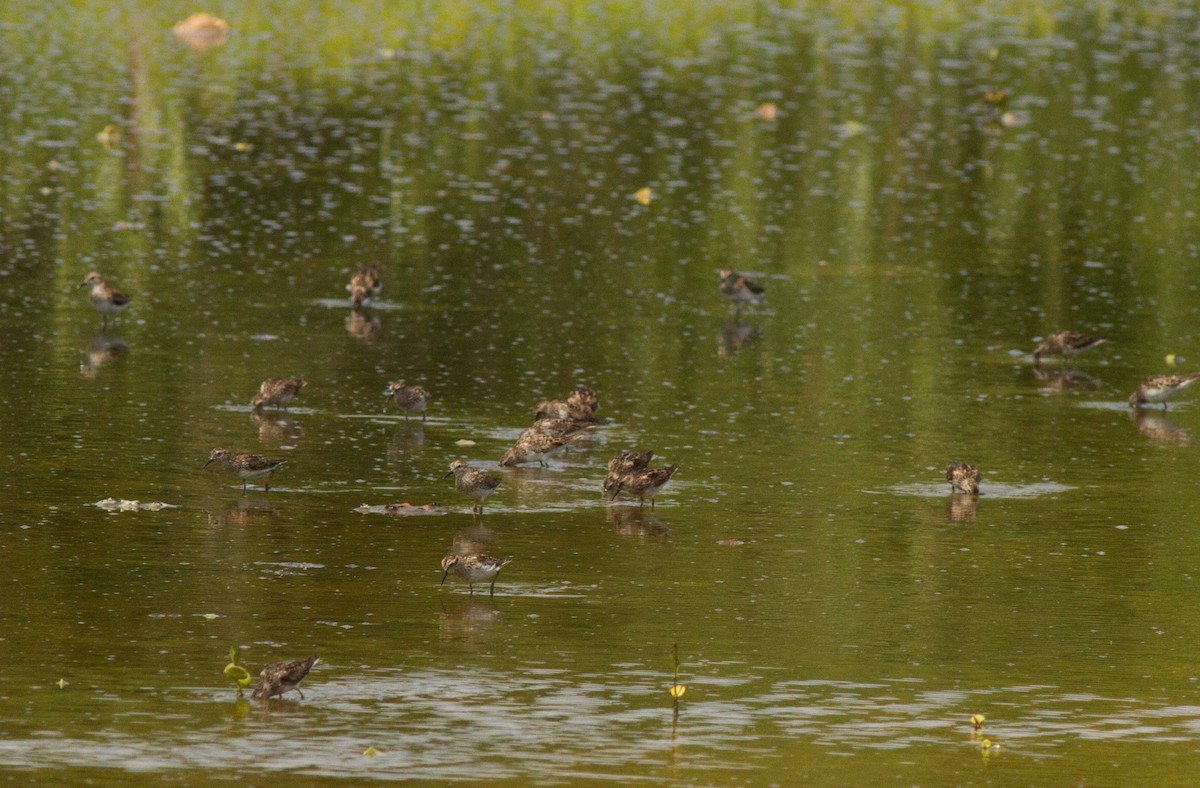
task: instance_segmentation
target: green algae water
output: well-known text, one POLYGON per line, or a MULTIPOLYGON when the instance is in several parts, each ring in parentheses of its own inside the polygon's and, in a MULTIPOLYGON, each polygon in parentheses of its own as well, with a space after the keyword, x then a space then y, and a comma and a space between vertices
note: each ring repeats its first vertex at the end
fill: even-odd
POLYGON ((1186 393, 1168 409, 1130 410, 1125 400, 1146 375, 1198 370, 1200 59, 1192 39, 1200 16, 1187 4, 1012 4, 366 3, 343 10, 264 2, 207 9, 230 23, 227 39, 196 43, 171 32, 195 8, 176 4, 14 4, 0 9, 0 458, 0 771, 16 781, 99 782, 319 779, 503 780, 515 785, 651 779, 680 784, 1185 784, 1200 765, 1200 618, 1195 614, 1200 404, 1186 393), (498 465, 538 403, 581 385, 597 390, 602 424, 543 467, 498 465), (221 673, 233 645, 252 675, 268 663, 321 654, 299 697, 252 703, 221 673), (608 459, 635 448, 681 467, 651 507, 600 493, 608 459), (468 549, 511 559, 491 594, 442 577, 442 556, 468 549), (204 464, 217 446, 284 460, 266 491, 204 464), (503 478, 480 518, 444 474, 459 457, 503 478), (1036 341, 1061 328, 1109 338, 1073 361, 1032 363, 1036 341), (133 299, 107 326, 78 286, 93 269, 133 299), (309 383, 286 410, 249 408, 263 378, 297 375, 309 383), (722 268, 740 270, 765 287, 765 303, 734 308, 716 289, 722 268), (431 393, 425 420, 388 407, 387 384, 401 378, 431 393), (345 286, 352 272, 375 261, 384 283, 376 299, 353 311, 345 286), (981 497, 951 496, 943 471, 955 459, 981 467, 981 497))

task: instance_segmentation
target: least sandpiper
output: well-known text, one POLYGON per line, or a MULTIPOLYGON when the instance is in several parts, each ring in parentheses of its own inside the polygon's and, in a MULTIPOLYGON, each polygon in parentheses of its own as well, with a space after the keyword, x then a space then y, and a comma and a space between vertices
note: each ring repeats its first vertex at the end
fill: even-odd
POLYGON ((577 387, 564 401, 556 400, 545 400, 540 402, 535 406, 535 420, 552 419, 560 419, 584 422, 595 422, 595 414, 599 409, 598 397, 592 388, 585 387, 577 387))
POLYGON ((1193 373, 1185 375, 1158 375, 1145 378, 1129 398, 1129 405, 1136 408, 1148 403, 1163 403, 1163 409, 1167 410, 1167 401, 1175 397, 1194 382, 1200 379, 1200 373, 1193 373))
POLYGON ((951 463, 946 469, 945 478, 952 486, 954 492, 972 495, 979 495, 979 485, 980 473, 977 467, 971 464, 956 461, 951 463))
POLYGON ((268 405, 276 407, 286 409, 289 402, 300 393, 307 383, 303 377, 274 377, 262 381, 259 391, 253 397, 251 403, 252 410, 257 411, 268 405))
POLYGON ((360 307, 365 300, 373 298, 381 291, 381 281, 376 264, 372 263, 353 274, 346 288, 351 297, 352 307, 360 307))
POLYGON ((88 299, 95 310, 102 314, 106 326, 108 316, 117 314, 128 306, 131 300, 130 296, 117 290, 106 284, 100 273, 94 271, 87 274, 84 280, 78 287, 90 286, 91 288, 88 299))
POLYGON ((1072 331, 1058 331, 1051 334, 1034 349, 1033 354, 1035 362, 1040 362, 1041 356, 1058 355, 1072 357, 1106 342, 1106 338, 1087 335, 1072 331))
POLYGON ((259 681, 252 693, 250 698, 265 700, 274 697, 281 697, 284 693, 294 690, 300 694, 300 698, 304 699, 300 684, 320 658, 314 654, 307 658, 275 663, 264 668, 261 672, 259 681))
POLYGON ((520 436, 513 446, 506 451, 501 459, 500 464, 507 467, 529 462, 538 462, 542 467, 546 467, 546 460, 570 443, 582 437, 586 432, 581 430, 563 435, 556 435, 536 433, 520 436))
POLYGON ((645 469, 654 457, 654 451, 648 451, 638 452, 626 451, 612 458, 608 463, 608 472, 602 484, 602 489, 604 493, 612 496, 615 489, 620 485, 623 479, 633 473, 645 469))
POLYGON ((269 459, 259 455, 241 452, 232 452, 223 448, 217 448, 212 450, 209 460, 204 464, 205 468, 215 460, 231 474, 243 480, 243 488, 246 492, 246 484, 248 480, 266 477, 265 486, 265 491, 269 491, 269 477, 285 460, 280 460, 269 459))
POLYGON ((592 423, 569 419, 546 418, 536 420, 531 426, 522 431, 518 437, 518 441, 532 435, 543 435, 562 436, 593 429, 596 425, 592 423))
POLYGON ((742 304, 760 305, 764 299, 764 289, 743 275, 729 268, 725 268, 720 271, 719 291, 725 298, 736 305, 739 312, 742 304))
POLYGON ((654 505, 654 498, 669 481, 677 470, 679 465, 673 465, 657 468, 645 468, 628 474, 619 480, 611 496, 613 500, 622 492, 638 496, 643 506, 645 499, 649 498, 653 509, 654 505))
POLYGON ((391 383, 385 391, 384 396, 391 398, 400 410, 405 413, 405 419, 408 413, 420 413, 425 421, 425 412, 430 395, 425 389, 419 386, 407 386, 405 380, 401 379, 391 383))
POLYGON ((442 478, 454 475, 456 488, 459 492, 476 501, 472 508, 473 512, 482 514, 484 500, 494 492, 501 482, 499 478, 481 470, 473 468, 463 460, 459 459, 452 462, 449 472, 442 478))
POLYGON ((473 586, 477 583, 490 582, 490 595, 494 595, 494 586, 495 580, 500 571, 512 561, 507 558, 496 558, 485 555, 473 554, 469 555, 448 554, 442 559, 441 566, 444 570, 441 584, 444 584, 446 578, 451 572, 469 584, 469 591, 473 596, 473 586))

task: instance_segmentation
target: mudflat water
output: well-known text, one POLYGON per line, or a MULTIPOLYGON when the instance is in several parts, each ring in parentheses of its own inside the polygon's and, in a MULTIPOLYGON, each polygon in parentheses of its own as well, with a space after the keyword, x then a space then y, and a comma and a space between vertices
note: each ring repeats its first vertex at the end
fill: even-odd
POLYGON ((1198 405, 1187 393, 1167 410, 1130 411, 1125 399, 1145 375, 1200 370, 1197 205, 1200 163, 1200 16, 1190 4, 1034 3, 362 3, 346 9, 253 1, 213 8, 232 25, 228 38, 181 40, 171 27, 196 9, 179 3, 12 3, 0 7, 0 566, 0 770, 16 781, 497 779, 520 785, 650 779, 682 784, 1188 784, 1200 765, 1198 405), (603 424, 546 467, 497 464, 541 400, 580 385, 597 390, 603 424), (234 645, 247 669, 319 652, 302 700, 240 701, 222 670, 234 645), (652 507, 600 496, 607 459, 625 449, 652 449, 680 470, 652 507), (489 594, 440 577, 440 557, 463 544, 513 559, 489 594), (267 493, 203 463, 218 445, 286 460, 267 493), (459 456, 503 477, 480 519, 443 474, 459 456), (1073 362, 1032 362, 1035 341, 1062 327, 1109 338, 1073 362), (302 374, 310 384, 286 412, 249 410, 260 380, 302 374), (107 326, 77 286, 94 269, 134 298, 107 326), (766 287, 766 303, 735 310, 715 287, 723 267, 741 270, 766 287), (401 377, 432 392, 427 420, 385 409, 384 386, 401 377), (351 310, 344 288, 351 271, 378 260, 384 290, 367 309, 351 310), (952 496, 942 476, 951 459, 982 468, 982 497, 952 496), (381 513, 400 501, 433 509, 381 513))

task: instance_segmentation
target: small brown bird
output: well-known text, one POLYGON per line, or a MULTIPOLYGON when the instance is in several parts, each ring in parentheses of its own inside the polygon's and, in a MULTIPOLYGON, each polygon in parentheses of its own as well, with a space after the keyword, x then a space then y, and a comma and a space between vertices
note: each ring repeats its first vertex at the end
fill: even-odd
POLYGON ((372 263, 353 274, 345 289, 350 293, 352 306, 356 308, 361 306, 365 300, 374 298, 381 290, 381 281, 376 264, 372 263))
POLYGON ((608 472, 602 484, 602 489, 604 493, 614 498, 613 490, 617 488, 625 478, 631 474, 645 469, 653 459, 654 451, 626 451, 612 458, 608 463, 608 472))
POLYGON ((444 584, 447 576, 451 573, 469 583, 469 591, 473 596, 473 587, 475 583, 490 582, 489 594, 494 596, 494 583, 501 569, 512 562, 509 558, 496 558, 484 555, 466 555, 448 554, 442 560, 443 576, 440 584, 444 584))
POLYGON ((739 313, 742 304, 761 305, 765 299, 764 289, 743 275, 729 268, 725 268, 720 271, 719 291, 726 299, 735 304, 739 313))
POLYGON ((459 459, 452 462, 450 469, 443 478, 454 475, 456 490, 477 502, 472 507, 473 513, 482 514, 484 500, 496 491, 501 482, 499 478, 481 470, 473 468, 463 460, 459 459))
POLYGON ((1056 355, 1062 355, 1066 357, 1072 357, 1106 342, 1106 338, 1087 335, 1072 331, 1057 331, 1050 335, 1034 349, 1033 354, 1036 362, 1040 362, 1041 356, 1056 355))
POLYGON ((1167 410, 1167 402, 1179 394, 1193 383, 1200 379, 1200 373, 1193 373, 1185 375, 1158 375, 1145 378, 1128 400, 1131 407, 1137 408, 1144 404, 1153 403, 1163 403, 1163 409, 1167 410))
POLYGON ((252 699, 266 700, 275 697, 281 697, 284 693, 294 690, 300 694, 300 699, 304 697, 299 685, 315 664, 319 662, 319 656, 315 654, 307 658, 275 663, 264 668, 261 672, 259 681, 251 695, 252 699))
POLYGON ((597 395, 593 389, 581 386, 572 391, 564 401, 556 400, 544 400, 535 405, 535 420, 552 419, 560 419, 584 422, 595 422, 595 414, 600 408, 597 395))
POLYGON ((538 433, 522 434, 513 445, 504 454, 501 459, 500 464, 507 467, 529 462, 537 462, 543 467, 547 466, 546 460, 561 450, 570 443, 584 436, 585 430, 580 430, 575 432, 562 435, 555 435, 538 433))
POLYGON ((88 274, 78 288, 90 286, 91 290, 88 295, 88 300, 96 311, 102 314, 105 327, 107 327, 108 315, 115 315, 125 309, 129 304, 131 300, 130 296, 113 288, 106 283, 100 273, 93 271, 88 274))
POLYGON ((406 420, 408 413, 420 413, 424 422, 426 408, 430 397, 429 393, 423 387, 407 385, 405 380, 401 379, 390 383, 383 396, 389 397, 405 415, 406 420))
POLYGON ((980 473, 977 467, 971 464, 956 461, 951 463, 946 470, 945 477, 952 487, 954 492, 971 495, 979 495, 979 487, 980 473))
POLYGON ((265 486, 265 491, 269 492, 269 477, 285 460, 268 459, 262 456, 243 452, 232 452, 223 448, 215 448, 211 452, 209 460, 204 464, 205 468, 215 460, 231 474, 243 480, 243 491, 247 489, 246 484, 248 480, 266 477, 265 486))
POLYGON ((303 377, 274 377, 262 381, 259 391, 253 397, 251 403, 252 410, 257 411, 268 405, 276 407, 286 409, 289 402, 300 393, 307 383, 303 377))
POLYGON ((622 491, 639 497, 642 507, 646 498, 651 500, 652 509, 654 505, 654 498, 671 479, 679 466, 674 464, 658 468, 644 468, 625 475, 617 484, 611 498, 615 499, 622 491))
POLYGON ((597 425, 587 422, 575 421, 570 419, 547 418, 536 420, 532 425, 521 432, 517 441, 532 435, 540 435, 563 436, 592 429, 597 425))

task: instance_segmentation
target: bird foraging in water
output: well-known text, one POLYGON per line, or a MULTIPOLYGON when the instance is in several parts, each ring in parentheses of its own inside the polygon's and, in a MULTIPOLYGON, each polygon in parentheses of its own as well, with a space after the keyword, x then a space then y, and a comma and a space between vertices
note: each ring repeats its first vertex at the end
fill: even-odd
POLYGON ((300 393, 307 383, 303 377, 276 377, 263 380, 258 391, 251 400, 251 409, 257 411, 268 405, 276 407, 286 409, 289 402, 300 393))
POLYGON ((469 584, 470 595, 473 595, 473 586, 477 583, 490 582, 489 594, 494 596, 494 583, 501 569, 512 562, 509 558, 496 558, 484 555, 467 555, 447 554, 442 560, 443 575, 440 585, 444 583, 448 575, 452 573, 469 584))
POLYGON ((671 479, 679 466, 674 464, 658 468, 644 468, 627 474, 618 481, 610 499, 614 501, 622 491, 640 498, 640 505, 644 506, 645 499, 649 498, 653 509, 655 503, 654 498, 671 479))
POLYGON ((105 327, 109 315, 115 315, 125 309, 129 304, 131 300, 130 296, 113 288, 107 284, 100 273, 94 271, 87 274, 83 282, 76 289, 88 286, 92 287, 87 297, 93 308, 103 316, 105 327))
POLYGON ((430 395, 423 387, 407 385, 405 380, 401 379, 390 383, 383 396, 389 397, 405 415, 406 420, 409 413, 420 413, 424 422, 425 412, 430 395))
POLYGON ((764 300, 764 288, 758 285, 743 275, 729 268, 725 268, 720 271, 719 291, 726 299, 735 304, 739 313, 742 304, 761 305, 764 300))
POLYGON ((252 692, 251 698, 265 700, 274 697, 281 697, 284 693, 294 690, 300 694, 300 699, 304 697, 299 685, 313 667, 321 659, 315 654, 307 658, 275 663, 263 669, 258 683, 252 692))
POLYGON ((231 474, 243 480, 243 490, 246 491, 246 481, 253 479, 268 477, 265 483, 265 491, 269 492, 269 477, 285 460, 268 459, 262 456, 243 452, 232 452, 223 448, 214 448, 211 453, 209 460, 204 464, 205 468, 215 460, 231 474))
POLYGON ((546 460, 563 449, 566 445, 586 435, 584 429, 563 435, 555 435, 539 433, 522 434, 514 444, 504 454, 501 459, 500 464, 507 467, 530 462, 537 462, 543 467, 547 466, 546 460))
POLYGON ((555 419, 569 420, 580 422, 595 422, 595 414, 600 408, 597 395, 593 389, 581 386, 572 391, 564 401, 556 400, 543 400, 536 404, 534 416, 536 420, 555 419))
POLYGON ((346 288, 351 297, 352 307, 356 308, 361 306, 365 300, 371 299, 378 295, 381 290, 381 281, 376 264, 372 263, 353 274, 346 288))
POLYGON ((1106 338, 1087 335, 1072 331, 1058 331, 1051 334, 1034 349, 1033 354, 1036 363, 1040 363, 1041 356, 1060 355, 1067 357, 1072 357, 1106 342, 1106 338))
POLYGON ((1163 403, 1163 409, 1167 410, 1167 401, 1175 397, 1200 378, 1200 373, 1193 373, 1185 375, 1158 375, 1145 378, 1129 398, 1130 407, 1139 408, 1142 404, 1155 403, 1163 403))
POLYGON ((459 459, 452 462, 450 469, 443 478, 454 475, 456 490, 477 502, 472 507, 473 513, 482 514, 484 500, 495 492, 501 481, 499 478, 481 470, 473 468, 463 460, 459 459))
POLYGON ((605 494, 615 498, 614 490, 618 487, 625 478, 634 473, 645 469, 653 459, 654 451, 626 451, 612 458, 608 463, 608 472, 602 484, 602 489, 605 494))
POLYGON ((951 462, 947 469, 945 475, 946 480, 952 485, 953 492, 972 495, 979 495, 979 487, 980 473, 977 467, 969 463, 959 462, 951 462))

